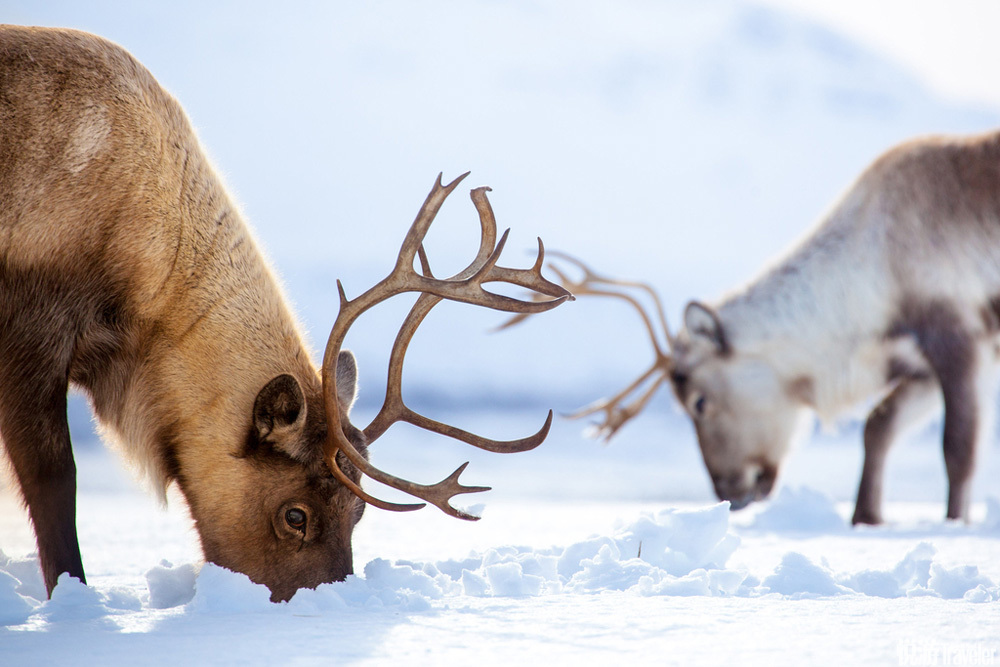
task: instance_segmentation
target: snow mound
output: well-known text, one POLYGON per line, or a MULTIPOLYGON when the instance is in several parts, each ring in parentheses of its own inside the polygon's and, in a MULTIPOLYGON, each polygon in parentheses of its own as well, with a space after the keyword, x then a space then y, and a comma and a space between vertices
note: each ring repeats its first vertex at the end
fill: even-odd
POLYGON ((81 583, 79 579, 72 577, 66 572, 59 577, 50 599, 43 603, 38 610, 38 615, 51 623, 60 624, 60 623, 77 624, 83 622, 99 627, 114 628, 114 624, 106 617, 114 611, 106 604, 108 597, 96 589, 81 583))
POLYGON ((21 595, 16 591, 20 583, 13 575, 0 570, 0 626, 21 624, 27 620, 34 611, 35 605, 27 598, 21 595))
POLYGON ((993 595, 997 592, 996 588, 988 578, 979 574, 977 566, 973 565, 958 566, 950 569, 936 563, 932 563, 930 576, 927 587, 935 592, 942 598, 951 599, 963 598, 974 591, 986 591, 993 595))
POLYGON ((785 555, 773 574, 765 578, 762 584, 763 590, 789 596, 796 599, 809 597, 841 595, 850 591, 837 584, 832 573, 826 566, 815 564, 802 554, 790 552, 785 555))
POLYGON ((982 526, 983 530, 987 532, 1000 532, 1000 499, 990 496, 985 499, 986 509, 986 516, 982 526))
POLYGON ((794 488, 782 485, 774 498, 754 519, 750 527, 761 530, 787 532, 846 532, 849 526, 836 510, 834 502, 828 495, 807 487, 794 488))
POLYGON ((206 563, 197 577, 194 597, 187 606, 192 612, 205 613, 256 612, 268 612, 273 610, 273 606, 270 602, 270 591, 263 585, 254 584, 245 574, 236 573, 211 563, 206 563))
POLYGON ((149 591, 149 607, 158 609, 174 607, 191 601, 195 595, 195 583, 197 576, 197 568, 192 564, 186 564, 176 567, 169 562, 164 560, 157 566, 149 570, 146 574, 147 583, 149 591))
POLYGON ((36 553, 23 558, 10 558, 0 549, 0 569, 14 577, 19 583, 16 588, 16 592, 23 596, 33 597, 38 600, 46 599, 46 591, 42 574, 36 553))

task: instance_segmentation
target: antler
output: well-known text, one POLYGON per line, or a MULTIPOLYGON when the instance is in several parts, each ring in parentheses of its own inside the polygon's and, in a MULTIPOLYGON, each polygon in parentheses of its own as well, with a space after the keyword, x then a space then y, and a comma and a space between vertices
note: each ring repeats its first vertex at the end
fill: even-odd
MULTIPOLYGON (((615 395, 599 400, 576 412, 565 416, 571 419, 578 419, 600 412, 604 412, 604 420, 593 428, 593 436, 609 441, 622 426, 641 412, 658 389, 669 377, 675 338, 670 332, 661 302, 655 290, 646 283, 608 278, 597 273, 581 261, 564 253, 553 251, 549 254, 570 263, 581 269, 582 277, 578 280, 571 280, 564 271, 550 264, 550 268, 559 278, 563 287, 576 295, 590 295, 623 299, 635 308, 644 322, 654 350, 654 360, 647 370, 634 381, 615 395), (657 323, 663 333, 665 344, 661 344, 653 321, 639 300, 622 290, 608 289, 615 287, 640 290, 646 293, 655 305, 657 323), (629 397, 635 395, 646 383, 650 384, 630 402, 624 403, 629 397)), ((528 317, 531 313, 522 313, 513 317, 499 327, 500 329, 515 325, 528 317)))
POLYGON ((568 291, 542 277, 544 248, 540 239, 537 261, 530 269, 512 269, 496 266, 510 230, 497 241, 496 221, 486 195, 490 188, 483 187, 472 190, 471 197, 480 217, 481 237, 479 251, 470 265, 450 279, 438 279, 433 276, 422 245, 423 239, 445 199, 469 173, 442 187, 440 175, 404 239, 395 267, 386 278, 355 299, 348 299, 339 280, 340 310, 328 340, 321 373, 328 424, 328 435, 324 445, 325 458, 333 474, 363 500, 378 507, 395 511, 408 511, 422 508, 425 503, 401 504, 382 501, 366 493, 343 472, 335 461, 339 450, 364 474, 373 479, 433 504, 449 515, 470 520, 479 518, 451 506, 448 501, 456 495, 490 490, 486 487, 463 486, 458 480, 467 462, 436 484, 424 485, 396 477, 373 466, 355 448, 342 431, 335 382, 339 353, 348 329, 361 314, 378 303, 404 292, 421 292, 398 333, 391 352, 385 401, 379 413, 364 431, 369 442, 376 440, 395 422, 404 421, 425 429, 452 437, 482 449, 497 452, 517 452, 529 450, 539 445, 547 435, 552 419, 551 409, 542 428, 532 436, 514 441, 494 441, 430 419, 411 410, 403 402, 401 391, 402 364, 411 338, 430 310, 443 299, 483 306, 501 311, 533 314, 549 310, 574 297, 568 291), (488 292, 482 285, 489 282, 506 282, 533 290, 538 298, 532 301, 524 301, 488 292), (418 255, 422 272, 416 273, 413 265, 418 255))

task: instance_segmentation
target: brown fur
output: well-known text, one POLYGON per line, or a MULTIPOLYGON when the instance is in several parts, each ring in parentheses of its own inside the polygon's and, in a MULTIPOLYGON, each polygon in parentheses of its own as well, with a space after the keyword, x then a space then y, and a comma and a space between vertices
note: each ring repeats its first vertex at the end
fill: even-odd
MULTIPOLYGON (((162 491, 175 481, 188 501, 207 558, 269 586, 277 599, 287 599, 297 588, 341 578, 351 572, 350 535, 364 506, 329 476, 320 451, 326 428, 319 378, 278 287, 238 211, 209 164, 182 109, 126 51, 102 39, 77 31, 0 26, 0 433, 35 528, 47 587, 51 590, 61 571, 84 579, 74 527, 75 473, 65 414, 66 389, 71 382, 86 391, 105 431, 162 491), (310 519, 305 533, 290 529, 283 516, 292 505, 306 511, 310 519), (300 392, 272 391, 270 403, 261 391, 284 374, 300 392)), ((343 381, 353 398, 354 364, 349 363, 343 381)), ((350 436, 361 444, 362 436, 350 426, 350 436)))

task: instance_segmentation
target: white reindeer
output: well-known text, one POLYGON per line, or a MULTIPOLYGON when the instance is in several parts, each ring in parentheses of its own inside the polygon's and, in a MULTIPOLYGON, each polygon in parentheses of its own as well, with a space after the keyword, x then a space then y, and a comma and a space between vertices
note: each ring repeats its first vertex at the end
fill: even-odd
POLYGON ((562 274, 564 285, 575 293, 626 297, 640 310, 653 340, 657 358, 647 372, 623 391, 574 415, 606 414, 599 431, 609 439, 621 425, 641 411, 661 383, 670 378, 675 394, 692 420, 716 494, 737 509, 769 495, 798 428, 810 411, 827 420, 874 401, 864 429, 864 464, 853 523, 881 523, 882 478, 887 450, 905 429, 922 423, 944 401, 943 447, 949 485, 947 518, 966 520, 978 439, 987 434, 1000 329, 1000 132, 964 138, 933 137, 912 141, 888 151, 865 171, 822 222, 781 261, 741 289, 710 305, 692 301, 685 309, 683 330, 672 336, 656 300, 667 344, 658 343, 653 321, 635 300, 615 287, 645 285, 607 279, 567 256, 585 272, 582 280, 572 281, 562 274), (648 387, 629 404, 623 403, 646 383, 648 387))

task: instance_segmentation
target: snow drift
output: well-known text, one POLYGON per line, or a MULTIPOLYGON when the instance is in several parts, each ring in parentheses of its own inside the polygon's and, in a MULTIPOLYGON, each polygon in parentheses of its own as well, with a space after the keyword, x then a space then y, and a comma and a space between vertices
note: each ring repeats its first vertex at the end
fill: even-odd
MULTIPOLYGON (((345 581, 298 592, 288 603, 271 604, 268 590, 245 577, 211 564, 173 566, 166 562, 149 570, 145 592, 115 586, 101 591, 63 575, 50 601, 40 600, 41 582, 36 560, 0 556, 0 623, 7 626, 51 627, 84 621, 105 629, 120 629, 119 620, 145 611, 178 607, 188 616, 244 613, 334 615, 349 613, 351 608, 377 608, 419 613, 469 597, 525 597, 598 594, 611 591, 641 596, 779 596, 795 599, 841 596, 962 598, 975 604, 1000 600, 1000 586, 970 563, 950 568, 935 561, 935 547, 921 541, 891 569, 838 572, 795 551, 787 552, 772 573, 726 567, 741 541, 730 529, 728 502, 693 510, 668 509, 642 515, 607 535, 598 535, 564 547, 536 548, 501 546, 463 558, 426 562, 371 560, 362 573, 345 581)), ((774 523, 780 515, 785 530, 813 530, 810 515, 837 515, 832 502, 811 490, 799 492, 810 500, 812 512, 802 512, 797 503, 774 504, 762 516, 774 523)))

